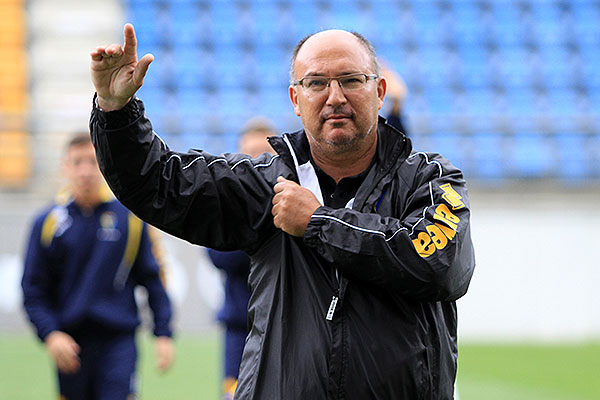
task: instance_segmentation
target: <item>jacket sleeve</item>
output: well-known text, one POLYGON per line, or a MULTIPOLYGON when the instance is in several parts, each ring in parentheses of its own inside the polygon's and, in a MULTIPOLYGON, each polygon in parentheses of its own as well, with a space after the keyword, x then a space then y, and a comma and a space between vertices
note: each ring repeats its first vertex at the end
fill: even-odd
POLYGON ((24 307, 29 319, 33 325, 40 340, 44 341, 47 335, 51 332, 59 329, 58 317, 52 307, 52 278, 50 270, 50 263, 47 249, 41 244, 41 234, 43 218, 40 218, 34 223, 26 251, 24 269, 22 280, 23 300, 24 307))
POLYGON ((250 265, 250 258, 242 251, 237 251, 223 252, 212 249, 208 249, 208 254, 213 264, 218 268, 223 270, 229 274, 232 274, 240 276, 247 277, 250 265))
POLYGON ((164 260, 159 254, 162 250, 159 242, 159 238, 154 235, 150 235, 148 226, 144 224, 137 257, 133 268, 136 274, 138 282, 147 289, 149 306, 152 311, 154 323, 153 335, 158 336, 172 336, 172 331, 170 325, 172 317, 172 310, 170 300, 166 291, 165 269, 164 260))
MULTIPOLYGON (((421 163, 416 174, 416 183, 406 199, 397 199, 396 203, 404 204, 398 216, 384 216, 374 213, 363 213, 353 210, 321 207, 313 214, 304 238, 306 244, 315 248, 325 258, 349 276, 396 291, 401 294, 421 300, 452 301, 462 296, 466 291, 475 266, 474 253, 470 236, 470 212, 466 186, 461 172, 440 157, 430 159, 425 155, 409 159, 406 163, 421 163)), ((397 195, 393 193, 385 193, 385 197, 397 195)))
POLYGON ((268 230, 274 230, 270 216, 272 195, 272 185, 265 180, 255 163, 263 162, 267 165, 274 160, 265 154, 253 164, 248 157, 240 154, 230 154, 216 156, 200 151, 181 153, 173 151, 153 132, 151 124, 145 114, 142 102, 136 98, 119 111, 104 112, 94 106, 90 121, 90 129, 100 168, 110 187, 120 201, 143 220, 173 235, 191 242, 220 250, 242 249, 250 251, 259 247, 259 241, 269 236, 268 230))

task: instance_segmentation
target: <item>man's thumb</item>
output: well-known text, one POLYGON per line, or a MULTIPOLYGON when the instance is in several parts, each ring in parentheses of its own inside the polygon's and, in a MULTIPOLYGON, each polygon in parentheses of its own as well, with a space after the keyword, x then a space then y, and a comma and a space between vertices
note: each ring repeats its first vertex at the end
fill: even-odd
POLYGON ((139 60, 135 68, 134 73, 134 82, 140 86, 143 84, 143 81, 149 67, 150 63, 154 60, 154 56, 151 54, 146 54, 139 60))

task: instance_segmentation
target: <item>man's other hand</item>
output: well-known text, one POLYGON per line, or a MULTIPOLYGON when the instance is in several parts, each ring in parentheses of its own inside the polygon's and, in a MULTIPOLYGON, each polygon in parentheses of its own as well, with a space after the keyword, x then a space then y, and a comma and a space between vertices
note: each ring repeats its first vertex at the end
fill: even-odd
POLYGON ((170 368, 173 363, 175 355, 175 351, 172 339, 166 336, 159 336, 155 340, 156 366, 160 372, 166 372, 170 368))
POLYGON ((303 236, 314 212, 321 205, 312 192, 293 181, 288 180, 280 176, 277 180, 278 183, 274 185, 274 189, 275 195, 272 200, 273 206, 272 210, 274 225, 291 235, 299 237, 303 236))
POLYGON ((64 332, 60 331, 52 331, 45 339, 45 344, 48 351, 54 360, 60 372, 67 374, 72 374, 77 372, 80 367, 80 361, 79 357, 80 347, 71 336, 64 332))

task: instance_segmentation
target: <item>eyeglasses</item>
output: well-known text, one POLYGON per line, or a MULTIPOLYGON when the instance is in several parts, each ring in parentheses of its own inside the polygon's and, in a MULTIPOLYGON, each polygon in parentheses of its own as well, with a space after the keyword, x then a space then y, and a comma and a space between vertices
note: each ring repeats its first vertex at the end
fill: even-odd
POLYGON ((305 89, 311 92, 317 93, 321 92, 330 87, 332 80, 336 80, 343 91, 356 91, 362 89, 370 79, 377 79, 379 75, 373 74, 355 73, 357 74, 351 74, 335 77, 313 76, 307 76, 301 79, 291 82, 295 86, 300 85, 305 89))

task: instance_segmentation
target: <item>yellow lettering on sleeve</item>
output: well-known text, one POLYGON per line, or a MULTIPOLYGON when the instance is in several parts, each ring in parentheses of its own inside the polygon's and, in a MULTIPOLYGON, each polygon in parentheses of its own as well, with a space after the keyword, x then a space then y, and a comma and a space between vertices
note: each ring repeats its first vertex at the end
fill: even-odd
POLYGON ((444 204, 440 204, 435 211, 434 218, 443 222, 448 225, 452 229, 456 231, 457 225, 460 221, 460 219, 450 211, 450 209, 444 204))
POLYGON ((425 232, 420 232, 417 237, 417 238, 412 240, 414 246, 417 251, 421 257, 425 258, 434 253, 436 249, 435 245, 431 243, 432 241, 431 237, 425 232))
POLYGON ((445 192, 442 196, 452 207, 453 210, 456 210, 465 207, 465 204, 461 201, 462 197, 459 193, 455 191, 452 187, 450 183, 445 184, 439 187, 445 192))
POLYGON ((434 244, 437 249, 442 249, 447 245, 448 241, 448 239, 438 227, 434 225, 430 225, 426 226, 426 228, 429 233, 434 244))
POLYGON ((439 223, 435 223, 435 227, 436 225, 445 235, 448 239, 452 240, 454 237, 456 233, 456 231, 444 225, 439 223))

